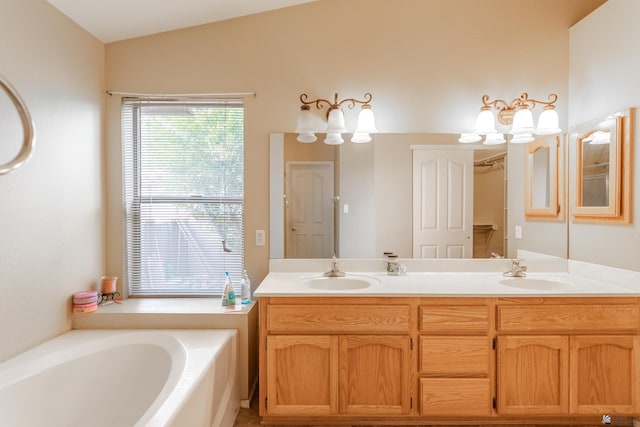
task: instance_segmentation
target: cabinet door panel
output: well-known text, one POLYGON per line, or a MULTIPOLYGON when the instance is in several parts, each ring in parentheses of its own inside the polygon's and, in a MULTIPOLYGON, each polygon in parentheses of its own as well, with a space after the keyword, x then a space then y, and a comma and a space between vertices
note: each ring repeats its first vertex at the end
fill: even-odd
POLYGON ((637 414, 638 401, 637 386, 638 371, 639 337, 633 336, 578 336, 571 338, 571 361, 572 394, 571 407, 573 413, 585 414, 594 413, 598 414, 611 412, 625 414, 637 414))
POLYGON ((337 413, 338 407, 337 393, 338 389, 338 338, 334 336, 268 336, 266 354, 267 362, 267 414, 272 415, 329 415, 337 413))
POLYGON ((388 415, 409 413, 409 388, 410 366, 409 338, 405 336, 340 336, 340 412, 346 414, 383 414, 388 415))
POLYGON ((497 385, 498 395, 498 410, 500 414, 567 414, 569 407, 568 387, 569 373, 569 338, 565 336, 504 336, 498 338, 498 381, 497 385))

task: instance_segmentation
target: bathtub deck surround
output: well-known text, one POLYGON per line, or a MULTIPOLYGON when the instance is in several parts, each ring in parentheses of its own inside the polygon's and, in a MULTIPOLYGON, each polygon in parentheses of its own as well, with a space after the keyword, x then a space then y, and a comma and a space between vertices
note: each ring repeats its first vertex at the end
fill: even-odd
POLYGON ((256 301, 249 304, 237 304, 233 309, 221 306, 219 299, 205 298, 130 298, 119 304, 100 306, 97 311, 88 315, 73 315, 73 330, 125 329, 224 329, 236 330, 238 334, 237 368, 238 394, 242 407, 248 407, 252 395, 257 392, 258 368, 258 305, 256 301))
POLYGON ((212 426, 231 427, 238 413, 239 402, 235 372, 237 368, 237 332, 233 330, 86 330, 68 332, 0 364, 0 426, 89 425, 97 427, 127 426, 208 427, 212 426), (59 389, 51 389, 55 383, 59 389))
POLYGON ((260 385, 259 408, 263 424, 361 424, 362 420, 375 424, 510 424, 598 425, 606 414, 613 417, 611 423, 640 416, 640 292, 637 272, 619 270, 554 258, 530 258, 518 264, 527 267, 526 277, 506 277, 504 273, 512 271, 512 260, 406 260, 410 272, 405 276, 388 276, 384 260, 339 260, 344 277, 323 278, 331 260, 274 260, 271 271, 255 292, 260 302, 260 385), (324 288, 318 287, 318 281, 330 279, 337 282, 324 288))

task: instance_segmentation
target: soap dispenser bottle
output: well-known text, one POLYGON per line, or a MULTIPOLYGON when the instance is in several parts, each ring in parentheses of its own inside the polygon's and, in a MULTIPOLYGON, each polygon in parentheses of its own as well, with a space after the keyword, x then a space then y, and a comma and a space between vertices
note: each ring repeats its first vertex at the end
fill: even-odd
POLYGON ((222 306, 235 306, 235 293, 229 274, 229 272, 225 272, 225 283, 222 300, 222 306))

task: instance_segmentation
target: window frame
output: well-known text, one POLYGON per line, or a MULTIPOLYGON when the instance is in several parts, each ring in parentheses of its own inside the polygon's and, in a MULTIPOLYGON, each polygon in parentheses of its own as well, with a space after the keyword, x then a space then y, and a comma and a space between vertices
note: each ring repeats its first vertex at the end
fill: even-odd
POLYGON ((240 295, 240 277, 245 268, 244 261, 244 228, 245 214, 244 191, 244 151, 245 145, 244 134, 245 114, 242 99, 191 99, 161 100, 163 105, 184 105, 212 107, 225 105, 225 108, 234 107, 242 109, 242 196, 213 196, 189 195, 155 196, 143 195, 142 180, 142 142, 143 134, 141 122, 142 109, 146 106, 153 105, 159 101, 154 99, 132 98, 122 98, 122 107, 123 193, 124 274, 129 297, 220 297, 224 288, 224 276, 218 277, 217 284, 208 291, 195 291, 191 288, 179 289, 167 292, 159 292, 159 288, 142 284, 144 259, 142 253, 143 217, 144 207, 171 203, 176 205, 205 204, 218 208, 229 205, 239 207, 240 215, 239 219, 241 248, 234 248, 234 251, 239 253, 239 266, 234 263, 232 278, 237 294, 240 295), (131 107, 131 133, 128 141, 125 130, 125 106, 131 107), (140 238, 138 242, 131 242, 135 235, 140 238), (126 156, 132 157, 129 161, 126 156))

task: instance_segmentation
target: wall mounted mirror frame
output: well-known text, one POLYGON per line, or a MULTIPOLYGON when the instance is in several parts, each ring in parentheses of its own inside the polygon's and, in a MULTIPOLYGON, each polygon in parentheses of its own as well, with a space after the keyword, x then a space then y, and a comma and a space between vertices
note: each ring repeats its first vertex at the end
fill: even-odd
POLYGON ((610 115, 602 119, 577 126, 572 133, 575 146, 575 158, 574 189, 572 211, 572 219, 577 222, 600 222, 631 223, 631 179, 632 143, 635 109, 631 108, 610 115))
POLYGON ((525 168, 525 216, 526 220, 565 221, 565 205, 564 201, 565 187, 565 172, 564 168, 565 158, 566 134, 555 136, 537 137, 535 141, 528 144, 525 168))

